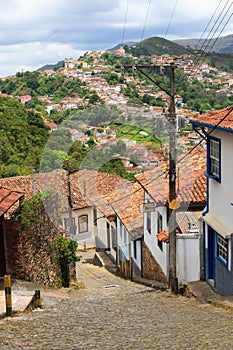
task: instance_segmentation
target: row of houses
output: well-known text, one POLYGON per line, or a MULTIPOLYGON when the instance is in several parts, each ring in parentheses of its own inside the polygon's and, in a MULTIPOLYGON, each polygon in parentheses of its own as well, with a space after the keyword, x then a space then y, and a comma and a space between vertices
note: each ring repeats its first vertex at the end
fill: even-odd
MULTIPOLYGON (((167 282, 169 274, 169 206, 168 167, 166 161, 152 170, 137 175, 134 183, 113 175, 90 170, 81 170, 68 176, 63 170, 51 173, 0 179, 0 186, 23 192, 26 198, 30 198, 34 193, 46 189, 50 189, 57 194, 56 207, 60 213, 54 211, 52 203, 45 203, 45 208, 54 224, 60 226, 64 233, 70 235, 78 241, 79 245, 95 246, 97 251, 103 251, 119 266, 130 264, 132 276, 140 276, 163 282, 167 282)), ((180 285, 193 281, 204 279, 220 294, 233 294, 233 225, 231 213, 233 205, 233 191, 231 187, 231 176, 233 169, 231 157, 231 150, 233 142, 233 106, 217 112, 207 114, 191 120, 194 129, 204 137, 206 147, 197 146, 184 157, 179 158, 177 164, 177 198, 172 215, 176 215, 176 252, 177 276, 180 285)), ((4 241, 1 239, 1 256, 4 252, 4 241)))

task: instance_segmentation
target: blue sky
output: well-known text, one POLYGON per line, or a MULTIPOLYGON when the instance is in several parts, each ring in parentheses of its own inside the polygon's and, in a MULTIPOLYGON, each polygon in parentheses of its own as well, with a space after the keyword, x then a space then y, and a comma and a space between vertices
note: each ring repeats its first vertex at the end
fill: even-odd
MULTIPOLYGON (((47 63, 54 63, 67 57, 76 58, 87 51, 108 49, 123 41, 138 41, 147 37, 158 36, 165 37, 173 10, 175 9, 166 38, 170 40, 181 38, 200 38, 208 22, 219 4, 218 15, 228 1, 213 0, 100 0, 6 0, 1 3, 0 20, 0 77, 10 75, 22 70, 34 70, 47 63)), ((233 34, 233 26, 232 21, 226 27, 221 36, 233 34)), ((211 30, 212 23, 205 35, 211 30)), ((226 22, 229 12, 222 24, 226 22)))

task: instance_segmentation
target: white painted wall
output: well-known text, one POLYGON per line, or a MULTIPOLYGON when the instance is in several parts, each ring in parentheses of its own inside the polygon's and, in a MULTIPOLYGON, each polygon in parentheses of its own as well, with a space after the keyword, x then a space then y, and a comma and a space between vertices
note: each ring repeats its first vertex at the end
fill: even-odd
POLYGON ((210 192, 209 209, 224 225, 233 230, 233 219, 232 221, 233 213, 233 206, 229 203, 233 203, 233 163, 232 159, 233 141, 233 134, 216 130, 211 135, 221 139, 221 183, 219 183, 215 180, 209 178, 209 190, 210 192))
POLYGON ((97 210, 96 230, 96 248, 105 250, 107 248, 109 249, 108 252, 116 262, 116 251, 113 247, 113 241, 112 237, 114 233, 114 229, 116 229, 116 225, 115 222, 111 222, 105 217, 101 211, 97 210), (109 241, 108 243, 107 223, 109 226, 109 241))
MULTIPOLYGON (((82 245, 86 244, 87 245, 95 245, 95 231, 93 223, 93 209, 92 207, 89 207, 85 208, 72 211, 72 218, 73 218, 75 222, 75 226, 77 226, 77 230, 75 235, 72 236, 73 239, 76 239, 79 244, 82 245), (78 217, 82 215, 87 215, 88 217, 88 231, 84 233, 78 233, 78 217)), ((62 224, 63 223, 64 223, 64 219, 69 219, 69 215, 68 212, 63 212, 65 213, 61 213, 62 224)), ((63 225, 64 228, 64 224, 63 225)))
POLYGON ((199 246, 200 242, 199 239, 200 239, 198 234, 177 234, 177 252, 176 256, 177 262, 177 275, 179 283, 184 283, 189 282, 196 281, 200 280, 200 250, 199 246))
MULTIPOLYGON (((151 234, 147 231, 146 227, 147 215, 148 214, 144 213, 144 239, 145 243, 151 252, 153 256, 162 269, 166 276, 168 276, 168 263, 169 255, 168 244, 166 243, 162 243, 163 250, 160 249, 157 242, 157 222, 158 214, 159 212, 162 216, 163 226, 163 230, 167 228, 167 212, 165 207, 157 207, 155 212, 152 212, 152 227, 151 234)), ((145 202, 150 201, 150 202, 154 202, 154 200, 150 197, 148 193, 145 193, 145 202)))
MULTIPOLYGON (((133 242, 129 233, 125 227, 117 217, 117 234, 118 250, 122 252, 126 260, 131 260, 132 257, 134 261, 140 270, 141 272, 141 262, 142 258, 141 253, 141 241, 137 241, 136 244, 136 252, 137 250, 136 259, 134 257, 134 242, 133 242)), ((119 264, 119 260, 117 263, 119 264)))
POLYGON ((97 222, 96 220, 97 226, 96 246, 97 248, 101 248, 103 249, 107 247, 107 231, 106 224, 107 220, 106 219, 101 212, 97 212, 97 222))
POLYGON ((141 271, 142 262, 141 249, 141 241, 137 241, 135 242, 136 246, 136 260, 134 257, 135 256, 134 253, 134 248, 135 246, 133 242, 131 242, 131 253, 133 257, 133 259, 140 271, 141 271))

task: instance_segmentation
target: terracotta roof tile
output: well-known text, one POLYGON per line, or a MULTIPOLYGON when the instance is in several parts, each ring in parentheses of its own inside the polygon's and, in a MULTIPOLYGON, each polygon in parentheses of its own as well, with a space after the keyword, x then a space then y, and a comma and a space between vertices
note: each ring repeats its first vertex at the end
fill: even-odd
POLYGON ((0 216, 1 216, 9 210, 18 200, 24 196, 24 193, 20 191, 14 190, 11 189, 6 187, 0 186, 0 216))
POLYGON ((66 175, 65 171, 56 171, 49 173, 43 173, 31 175, 24 176, 20 176, 5 178, 0 178, 0 185, 10 187, 8 188, 19 190, 25 192, 25 199, 31 198, 34 194, 34 186, 37 193, 46 190, 50 190, 54 193, 58 193, 59 202, 58 205, 61 211, 65 209, 63 208, 67 208, 67 192, 68 194, 66 175))
POLYGON ((169 237, 168 230, 164 230, 159 233, 157 235, 158 240, 166 243, 169 243, 169 237))
POLYGON ((201 125, 207 127, 213 127, 219 124, 220 125, 216 128, 222 128, 228 130, 233 130, 233 105, 231 105, 226 108, 222 109, 223 110, 209 112, 203 115, 198 116, 198 118, 191 118, 190 121, 193 124, 201 125), (226 117, 222 122, 222 120, 226 115, 226 117))
MULTIPOLYGON (((182 204, 198 204, 205 205, 206 197, 206 180, 205 175, 206 153, 202 147, 198 147, 186 158, 177 163, 177 189, 176 187, 177 196, 180 200, 182 204)), ((164 205, 168 203, 169 199, 169 188, 168 167, 168 163, 164 162, 161 166, 151 171, 149 171, 136 175, 136 179, 153 198, 156 202, 164 205)))
MULTIPOLYGON (((177 223, 181 232, 181 233, 186 234, 195 233, 199 233, 199 229, 198 220, 196 216, 195 216, 193 212, 178 212, 177 211, 176 216, 177 223)), ((201 216, 201 213, 200 214, 201 216)))
POLYGON ((73 208, 76 208, 82 197, 85 198, 86 203, 90 205, 96 205, 103 213, 107 217, 116 213, 129 232, 133 236, 139 236, 139 230, 143 234, 143 215, 140 211, 140 206, 143 202, 144 192, 139 183, 133 183, 120 177, 111 174, 88 170, 83 170, 71 175, 71 185, 73 196, 75 190, 74 203, 73 208))
MULTIPOLYGON (((142 227, 143 225, 143 215, 140 211, 140 206, 143 202, 144 192, 139 183, 133 183, 118 176, 113 175, 92 170, 81 170, 70 175, 70 187, 73 210, 93 206, 98 207, 106 217, 117 214, 123 223, 132 235, 138 236, 138 230, 143 233, 142 227)), ((36 184, 37 192, 41 190, 49 189, 58 194, 58 206, 61 211, 66 211, 68 206, 68 179, 65 171, 58 171, 56 172, 41 174, 35 174, 34 177, 36 184)), ((33 178, 31 174, 27 176, 22 176, 0 179, 0 185, 8 186, 10 188, 24 190, 26 199, 33 196, 33 178)))

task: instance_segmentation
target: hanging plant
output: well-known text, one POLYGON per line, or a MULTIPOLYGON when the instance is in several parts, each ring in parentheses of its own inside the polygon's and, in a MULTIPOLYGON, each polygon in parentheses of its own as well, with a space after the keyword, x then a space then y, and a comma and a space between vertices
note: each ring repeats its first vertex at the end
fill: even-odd
POLYGON ((52 244, 55 252, 57 263, 58 270, 60 275, 61 285, 64 287, 69 287, 70 281, 70 270, 75 267, 75 262, 79 261, 81 257, 76 255, 77 247, 78 249, 78 244, 76 240, 72 239, 70 239, 62 235, 56 237, 52 244))

